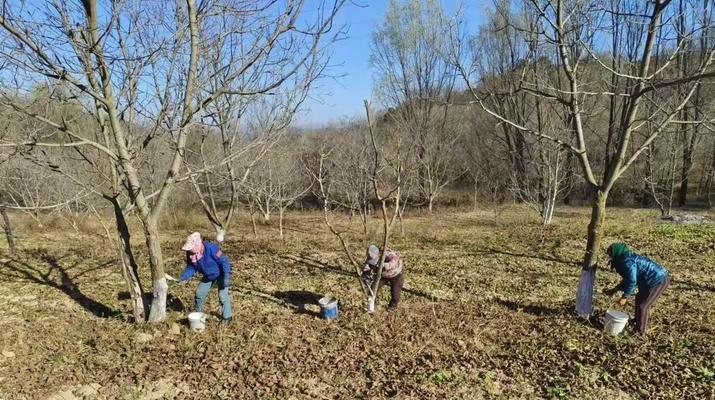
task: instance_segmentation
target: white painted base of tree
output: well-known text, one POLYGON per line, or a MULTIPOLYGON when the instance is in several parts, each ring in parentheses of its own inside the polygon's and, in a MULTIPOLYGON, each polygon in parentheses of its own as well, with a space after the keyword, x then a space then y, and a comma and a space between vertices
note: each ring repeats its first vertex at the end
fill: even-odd
POLYGON ((217 231, 216 240, 219 244, 223 242, 225 238, 225 230, 222 228, 217 228, 216 231, 217 231))
POLYGON ((372 296, 367 299, 367 312, 370 313, 374 312, 375 311, 376 303, 376 297, 372 296))
POLYGON ((148 322, 153 323, 163 322, 166 318, 166 303, 168 291, 168 286, 166 278, 164 277, 158 279, 153 282, 153 295, 148 322))
POLYGON ((593 311, 593 292, 595 281, 596 268, 582 269, 576 296, 576 311, 578 315, 584 318, 589 318, 593 311))

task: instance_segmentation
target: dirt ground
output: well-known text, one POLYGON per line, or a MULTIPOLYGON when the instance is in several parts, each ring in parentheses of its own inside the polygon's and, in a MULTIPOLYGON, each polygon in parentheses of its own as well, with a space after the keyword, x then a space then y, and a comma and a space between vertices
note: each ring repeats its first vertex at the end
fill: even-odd
MULTIPOLYGON (((377 313, 365 314, 356 278, 317 214, 290 215, 284 243, 277 239, 277 222, 259 226, 259 238, 254 238, 245 219, 223 247, 235 266, 232 287, 235 320, 229 328, 219 329, 217 295, 212 293, 206 308, 211 312, 208 329, 201 334, 188 330, 185 317, 192 304, 196 280, 170 289, 168 321, 160 325, 131 325, 129 303, 112 244, 96 235, 81 235, 65 229, 38 229, 21 237, 22 254, 0 263, 0 399, 230 399, 337 399, 370 398, 428 399, 551 398, 604 399, 715 399, 715 225, 677 225, 660 222, 654 211, 610 210, 604 246, 614 240, 627 241, 635 250, 661 261, 672 272, 672 284, 655 306, 647 341, 636 340, 630 330, 616 338, 602 334, 598 320, 617 298, 595 297, 596 317, 590 323, 571 314, 588 218, 588 209, 558 210, 554 225, 544 230, 533 215, 519 209, 504 212, 496 224, 492 212, 444 212, 431 216, 415 216, 405 221, 405 238, 395 237, 392 245, 406 260, 407 287, 398 311, 386 312, 387 288, 377 313), (313 310, 301 308, 327 293, 340 299, 340 316, 332 322, 319 319, 313 310)), ((168 273, 178 275, 182 268, 179 247, 188 230, 174 228, 163 236, 168 273)), ((597 275, 597 289, 618 283, 615 274, 602 268, 597 275)), ((356 233, 352 240, 356 252, 362 254, 363 242, 356 233)), ((146 287, 145 254, 139 254, 146 287)))

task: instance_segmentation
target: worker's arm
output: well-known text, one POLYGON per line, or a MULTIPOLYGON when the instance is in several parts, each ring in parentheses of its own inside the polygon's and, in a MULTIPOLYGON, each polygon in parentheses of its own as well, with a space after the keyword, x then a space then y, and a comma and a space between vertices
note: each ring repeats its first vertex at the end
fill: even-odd
POLYGON ((191 263, 187 263, 187 265, 183 272, 181 274, 178 280, 180 283, 189 279, 195 274, 196 270, 192 264, 191 263))
POLYGON ((619 271, 622 277, 622 281, 617 288, 623 292, 623 298, 627 298, 633 295, 637 282, 637 269, 635 263, 629 259, 626 258, 624 267, 622 271, 619 271))
POLYGON ((383 264, 383 271, 385 270, 389 270, 393 269, 397 267, 399 263, 399 257, 395 252, 391 251, 388 250, 387 254, 385 256, 385 261, 383 264))

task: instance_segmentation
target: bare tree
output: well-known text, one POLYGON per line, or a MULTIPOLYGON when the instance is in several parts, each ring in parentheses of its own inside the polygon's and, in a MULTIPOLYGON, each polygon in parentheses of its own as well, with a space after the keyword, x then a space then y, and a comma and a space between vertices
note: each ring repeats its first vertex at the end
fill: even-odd
MULTIPOLYGON (((72 131, 63 121, 56 121, 35 113, 27 113, 70 138, 64 146, 93 148, 117 164, 127 196, 142 223, 149 255, 153 292, 149 321, 158 322, 165 319, 167 287, 159 235, 159 219, 182 169, 187 137, 198 116, 223 95, 248 96, 268 92, 279 87, 297 72, 313 63, 323 50, 324 39, 331 31, 333 18, 345 2, 341 0, 322 5, 321 12, 314 22, 301 19, 304 1, 290 1, 285 5, 270 0, 258 7, 238 1, 215 2, 198 8, 194 0, 168 8, 162 3, 112 3, 108 15, 101 15, 96 0, 88 0, 79 4, 53 1, 36 12, 25 13, 28 8, 42 7, 28 1, 6 6, 0 18, 2 30, 0 56, 10 66, 18 90, 25 88, 19 81, 36 82, 44 79, 63 83, 83 102, 99 122, 106 140, 72 131), (140 154, 148 149, 157 137, 172 145, 167 162, 160 167, 165 173, 152 193, 142 175, 140 154), (216 39, 232 35, 251 51, 219 57, 223 79, 220 85, 208 85, 215 71, 204 67, 214 60, 210 51, 216 39), (239 78, 248 76, 257 85, 247 88, 238 85, 239 78), (223 25, 213 23, 227 18, 231 21, 229 29, 215 29, 223 25), (272 69, 260 67, 266 58, 272 69), (41 35, 47 29, 55 29, 54 34, 41 35)), ((58 145, 29 139, 22 144, 40 147, 58 145)), ((6 92, 1 95, 7 105, 16 105, 11 94, 6 92)), ((18 106, 17 112, 27 111, 18 106)))
POLYGON ((367 282, 362 279, 363 265, 356 260, 348 242, 345 231, 340 229, 334 220, 333 214, 341 209, 340 204, 333 201, 333 192, 331 172, 342 167, 337 165, 328 165, 331 161, 331 152, 324 148, 319 152, 317 163, 312 172, 316 182, 317 194, 322 201, 324 222, 330 231, 339 241, 351 265, 353 266, 364 295, 368 312, 373 312, 375 308, 385 255, 394 223, 398 215, 400 208, 403 168, 402 149, 400 141, 393 149, 387 149, 376 134, 369 105, 366 100, 364 103, 367 121, 367 130, 369 134, 369 152, 372 162, 369 171, 368 179, 371 183, 374 197, 380 204, 382 217, 381 248, 378 270, 371 282, 367 282))
POLYGON ((410 0, 404 3, 395 0, 391 0, 383 23, 377 27, 373 33, 371 52, 371 62, 377 78, 375 89, 385 107, 390 108, 387 117, 397 130, 404 131, 416 144, 417 185, 422 199, 431 212, 435 199, 446 186, 462 173, 453 171, 455 157, 452 149, 458 138, 458 132, 448 124, 449 104, 457 74, 452 65, 441 56, 446 42, 439 28, 444 14, 438 0, 410 0))
MULTIPOLYGON (((611 2, 556 0, 551 1, 529 0, 519 4, 525 13, 538 16, 537 24, 525 24, 513 17, 509 23, 523 33, 521 40, 540 40, 546 58, 534 59, 529 53, 521 62, 525 64, 548 61, 559 74, 552 74, 550 79, 537 84, 526 77, 519 77, 517 90, 538 97, 543 101, 560 105, 571 128, 566 137, 538 130, 533 121, 515 121, 489 106, 487 99, 508 94, 485 91, 478 81, 486 76, 475 76, 473 67, 482 54, 470 50, 459 21, 451 21, 452 59, 474 99, 488 114, 522 132, 551 141, 574 154, 580 165, 582 174, 591 191, 592 212, 577 299, 577 312, 588 316, 592 310, 591 298, 607 199, 615 183, 661 133, 676 122, 676 118, 693 96, 702 80, 715 76, 712 65, 715 53, 711 47, 698 49, 704 53, 701 62, 685 76, 674 75, 672 61, 681 53, 686 42, 692 42, 699 28, 689 24, 685 32, 673 39, 672 26, 665 22, 680 13, 670 0, 659 0, 652 2, 627 1, 611 2), (605 153, 609 156, 603 171, 594 170, 591 159, 597 142, 590 137, 600 134, 600 123, 586 108, 595 101, 610 101, 611 112, 619 114, 608 131, 605 153), (656 97, 664 100, 653 113, 647 113, 642 104, 656 97), (646 122, 653 122, 656 126, 648 136, 638 142, 636 133, 642 130, 646 122), (616 87, 601 87, 598 77, 617 76, 619 83, 616 87), (611 42, 596 39, 603 36, 612 38, 616 31, 625 32, 624 37, 611 42), (654 68, 657 53, 666 58, 659 68, 654 68), (668 96, 664 93, 681 90, 684 96, 668 96), (612 64, 605 55, 610 53, 619 55, 612 64)), ((700 10, 702 3, 691 1, 684 5, 691 10, 700 10)))
POLYGON ((287 146, 284 144, 281 152, 273 155, 272 161, 274 162, 273 175, 275 179, 275 183, 274 202, 279 214, 279 236, 282 241, 284 238, 284 218, 286 210, 296 202, 300 198, 310 191, 312 187, 312 183, 309 179, 300 159, 300 154, 293 148, 291 152, 291 143, 287 146))

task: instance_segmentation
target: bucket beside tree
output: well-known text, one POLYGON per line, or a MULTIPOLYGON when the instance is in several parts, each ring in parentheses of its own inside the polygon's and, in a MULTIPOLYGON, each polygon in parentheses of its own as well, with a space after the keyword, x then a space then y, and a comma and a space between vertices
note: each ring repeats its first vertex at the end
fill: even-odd
POLYGON ((203 331, 205 328, 205 324, 207 317, 206 313, 200 312, 191 312, 188 316, 188 320, 190 328, 195 331, 203 331))
POLYGON ((330 296, 325 296, 318 301, 321 309, 321 317, 324 319, 329 320, 337 318, 338 312, 338 300, 330 296))
POLYGON ((627 324, 629 319, 629 315, 625 312, 614 310, 607 310, 604 323, 604 332, 608 333, 614 336, 616 336, 621 333, 627 324))

